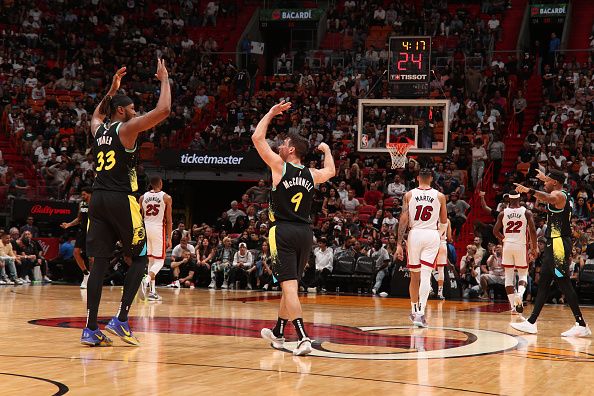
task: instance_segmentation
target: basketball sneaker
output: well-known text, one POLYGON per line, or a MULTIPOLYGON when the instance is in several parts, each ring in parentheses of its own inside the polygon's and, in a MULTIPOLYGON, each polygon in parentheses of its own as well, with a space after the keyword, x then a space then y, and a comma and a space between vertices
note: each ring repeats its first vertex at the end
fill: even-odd
POLYGON ((128 323, 128 321, 122 322, 117 317, 113 317, 107 325, 106 324, 105 330, 121 338, 121 340, 129 344, 137 346, 140 345, 139 340, 133 335, 128 323))
POLYGON ((221 287, 221 289, 228 289, 229 287, 228 282, 226 281, 224 281, 221 287))
POLYGON ((278 349, 282 349, 284 346, 285 337, 276 337, 271 329, 267 328, 263 328, 261 331, 261 337, 266 340, 270 341, 272 344, 273 348, 278 349))
POLYGON ((91 274, 88 274, 83 276, 83 279, 80 285, 80 288, 83 289, 87 289, 87 287, 89 276, 91 274))
POLYGON ((308 337, 304 337, 304 338, 298 341, 297 346, 293 351, 293 355, 298 356, 303 356, 308 354, 311 353, 312 349, 311 345, 311 341, 308 337))
POLYGON ((527 320, 522 320, 524 321, 510 323, 510 326, 515 329, 519 331, 531 334, 536 334, 537 332, 537 327, 536 323, 532 324, 527 320))
POLYGON ((149 293, 150 280, 149 276, 145 274, 142 279, 140 287, 138 293, 139 298, 144 301, 146 301, 149 293))
POLYGON ((581 326, 577 323, 575 323, 575 325, 569 330, 561 334, 562 337, 586 337, 591 336, 592 333, 588 326, 581 326))
POLYGON ((522 313, 523 311, 523 305, 522 298, 517 292, 514 297, 514 307, 516 312, 518 313, 522 313))
POLYGON ((428 323, 426 322, 425 315, 423 315, 418 313, 414 315, 414 317, 413 324, 418 327, 420 328, 424 328, 428 327, 428 323))
POLYGON ((210 289, 214 289, 216 288, 216 284, 215 280, 212 280, 208 287, 210 289))
POLYGON ((155 292, 156 293, 149 293, 147 298, 149 302, 150 301, 161 301, 162 299, 162 297, 155 292))
POLYGON ((84 345, 93 346, 98 346, 102 347, 107 346, 112 346, 113 343, 111 339, 102 333, 99 329, 93 330, 87 329, 89 328, 84 328, 82 334, 80 342, 84 345))

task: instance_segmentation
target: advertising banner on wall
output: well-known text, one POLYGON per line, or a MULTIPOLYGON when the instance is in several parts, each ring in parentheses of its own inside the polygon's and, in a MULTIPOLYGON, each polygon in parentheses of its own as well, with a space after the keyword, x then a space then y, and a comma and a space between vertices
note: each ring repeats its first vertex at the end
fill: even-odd
POLYGON ((76 202, 53 201, 43 201, 16 199, 13 204, 13 219, 19 221, 24 221, 29 216, 33 216, 36 222, 41 222, 58 223, 71 221, 78 215, 78 206, 76 202))
POLYGON ((185 150, 162 150, 159 155, 159 159, 162 166, 166 168, 185 168, 196 171, 203 170, 211 170, 213 169, 235 171, 265 169, 266 165, 255 150, 244 152, 212 152, 185 150))

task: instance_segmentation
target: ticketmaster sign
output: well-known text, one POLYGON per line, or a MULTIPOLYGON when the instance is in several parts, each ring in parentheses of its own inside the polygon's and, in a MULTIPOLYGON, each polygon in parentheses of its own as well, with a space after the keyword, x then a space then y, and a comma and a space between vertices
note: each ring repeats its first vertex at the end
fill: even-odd
POLYGON ((217 169, 238 171, 241 170, 247 170, 264 169, 266 166, 255 150, 244 152, 209 152, 186 150, 162 150, 159 155, 160 164, 166 168, 190 168, 193 170, 204 170, 216 168, 217 169))
POLYGON ((260 12, 260 21, 310 21, 319 20, 324 13, 324 9, 262 9, 260 12))

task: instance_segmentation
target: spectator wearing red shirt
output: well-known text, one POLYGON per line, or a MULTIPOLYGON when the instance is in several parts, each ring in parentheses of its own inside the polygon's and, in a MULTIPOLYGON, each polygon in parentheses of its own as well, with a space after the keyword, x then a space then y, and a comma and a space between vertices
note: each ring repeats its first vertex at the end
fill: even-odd
POLYGON ((379 201, 383 198, 383 193, 377 190, 377 183, 371 183, 370 186, 370 190, 366 191, 364 195, 364 200, 367 205, 373 205, 373 206, 377 205, 379 201))

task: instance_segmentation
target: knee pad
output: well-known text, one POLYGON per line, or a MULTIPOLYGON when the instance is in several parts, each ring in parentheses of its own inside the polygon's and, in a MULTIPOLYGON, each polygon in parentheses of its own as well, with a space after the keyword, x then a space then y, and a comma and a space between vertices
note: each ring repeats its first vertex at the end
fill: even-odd
POLYGON ((149 267, 149 272, 150 272, 156 275, 164 265, 164 259, 157 259, 155 258, 149 267))
POLYGON ((445 267, 441 266, 439 266, 438 269, 438 281, 443 281, 445 278, 445 267))
POLYGON ((505 268, 505 286, 508 287, 513 287, 515 283, 515 272, 514 268, 505 268))
POLYGON ((519 282, 523 282, 527 284, 528 284, 527 277, 528 279, 528 269, 526 268, 522 268, 524 269, 518 269, 519 282))

